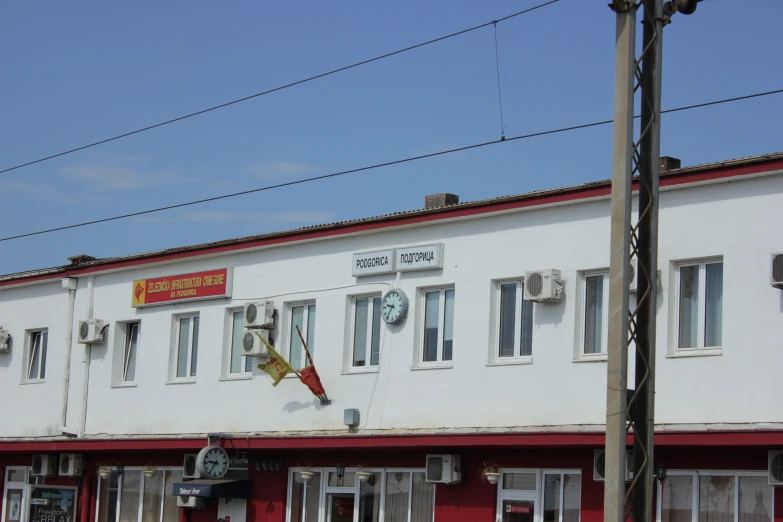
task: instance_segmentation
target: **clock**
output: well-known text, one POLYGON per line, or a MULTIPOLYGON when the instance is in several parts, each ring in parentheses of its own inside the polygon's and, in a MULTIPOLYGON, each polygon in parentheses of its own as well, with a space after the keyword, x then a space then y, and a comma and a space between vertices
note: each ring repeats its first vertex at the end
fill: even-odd
POLYGON ((227 472, 229 468, 229 457, 225 449, 219 446, 207 446, 198 453, 196 460, 196 470, 203 476, 214 479, 222 478, 227 472))
POLYGON ((394 289, 386 293, 383 297, 381 307, 381 315, 385 322, 389 324, 396 325, 402 323, 407 315, 408 307, 408 299, 404 292, 400 290, 394 289))

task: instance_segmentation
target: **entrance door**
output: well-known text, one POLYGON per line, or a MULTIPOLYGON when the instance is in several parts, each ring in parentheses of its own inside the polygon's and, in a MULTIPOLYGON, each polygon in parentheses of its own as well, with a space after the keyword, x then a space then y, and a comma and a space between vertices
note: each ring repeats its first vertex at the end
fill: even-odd
POLYGON ((346 493, 330 493, 327 497, 327 504, 328 508, 327 517, 327 522, 352 522, 354 518, 355 495, 346 493))
POLYGON ((504 500, 502 506, 502 522, 533 522, 535 514, 534 502, 526 500, 504 500))
POLYGON ((247 503, 246 499, 228 499, 220 498, 218 501, 218 519, 222 519, 226 522, 246 522, 247 503))

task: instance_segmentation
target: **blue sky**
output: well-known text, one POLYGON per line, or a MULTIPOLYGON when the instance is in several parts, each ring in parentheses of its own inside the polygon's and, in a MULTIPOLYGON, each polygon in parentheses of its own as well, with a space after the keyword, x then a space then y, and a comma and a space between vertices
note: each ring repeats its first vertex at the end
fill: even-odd
MULTIPOLYGON (((337 2, 156 2, 4 3, 0 17, 0 54, 4 72, 0 90, 0 169, 283 84, 510 14, 542 1, 401 1, 381 3, 346 0, 337 2)), ((0 175, 3 210, 0 235, 6 236, 376 163, 499 138, 493 31, 490 27, 372 64, 82 152, 0 175)), ((115 256, 419 208, 426 194, 449 191, 466 201, 609 178, 611 155, 610 126, 521 141, 144 217, 0 243, 0 274, 64 264, 71 255, 115 256)), ((565 0, 497 26, 506 135, 510 136, 611 118, 614 50, 614 16, 603 1, 565 0)), ((667 108, 783 87, 781 60, 783 1, 761 0, 750 9, 725 0, 706 0, 692 17, 678 15, 665 32, 663 107, 667 108)), ((661 153, 678 157, 689 165, 782 150, 783 95, 665 116, 661 153)))

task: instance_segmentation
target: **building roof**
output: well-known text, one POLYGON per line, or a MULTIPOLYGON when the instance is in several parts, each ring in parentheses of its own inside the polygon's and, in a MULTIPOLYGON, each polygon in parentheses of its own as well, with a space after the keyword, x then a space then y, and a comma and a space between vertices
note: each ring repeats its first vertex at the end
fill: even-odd
MULTIPOLYGON (((287 243, 304 240, 349 234, 358 232, 459 217, 472 216, 512 209, 556 203, 572 202, 599 197, 605 197, 610 194, 611 180, 593 182, 432 208, 411 210, 376 216, 231 239, 110 258, 95 259, 88 256, 74 256, 70 265, 14 273, 0 276, 0 286, 5 286, 118 269, 136 265, 162 262, 176 259, 287 243)), ((674 169, 661 173, 661 186, 681 185, 763 173, 783 169, 783 152, 734 159, 674 169)))

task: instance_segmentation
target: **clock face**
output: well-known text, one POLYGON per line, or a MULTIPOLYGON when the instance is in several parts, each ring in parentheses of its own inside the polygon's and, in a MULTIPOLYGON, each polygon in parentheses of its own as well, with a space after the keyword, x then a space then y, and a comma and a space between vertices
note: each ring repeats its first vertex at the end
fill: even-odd
POLYGON ((381 314, 385 322, 392 324, 399 324, 404 320, 407 313, 408 302, 407 298, 403 292, 399 290, 391 290, 385 294, 382 300, 382 305, 381 314))
POLYGON ((198 471, 203 475, 216 479, 221 478, 227 473, 229 466, 229 458, 226 450, 218 446, 208 446, 199 452, 196 463, 198 471))

